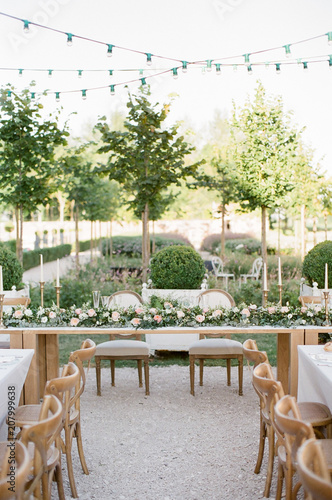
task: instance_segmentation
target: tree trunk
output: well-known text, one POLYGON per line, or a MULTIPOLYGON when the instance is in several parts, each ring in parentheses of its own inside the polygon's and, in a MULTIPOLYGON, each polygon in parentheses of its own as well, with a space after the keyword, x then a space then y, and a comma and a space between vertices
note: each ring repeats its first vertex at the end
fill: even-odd
POLYGON ((23 207, 24 206, 20 205, 19 210, 19 237, 17 241, 18 247, 18 258, 21 264, 23 265, 23 207))
POLYGON ((302 205, 301 208, 301 256, 302 262, 304 258, 306 253, 306 247, 305 228, 305 205, 302 205))
MULTIPOLYGON (((267 212, 266 206, 262 206, 261 209, 261 247, 263 263, 266 265, 266 269, 268 269, 267 266, 267 249, 266 234, 267 212)), ((265 304, 263 286, 262 287, 262 304, 265 304)), ((264 272, 264 264, 263 266, 263 274, 264 272)), ((262 282, 262 284, 264 280, 263 278, 262 282)), ((268 275, 268 270, 267 273, 268 275)))
POLYGON ((328 238, 327 237, 327 214, 328 213, 324 212, 324 218, 325 234, 325 242, 328 238))
POLYGON ((149 225, 149 207, 146 202, 145 209, 142 213, 142 263, 143 271, 142 276, 143 282, 147 282, 147 271, 149 263, 150 255, 150 248, 149 225))
POLYGON ((102 256, 102 223, 103 222, 99 221, 99 246, 100 256, 102 256))
POLYGON ((155 221, 152 221, 153 232, 152 247, 152 254, 156 253, 155 252, 156 247, 155 242, 155 221))
POLYGON ((90 261, 94 260, 93 259, 93 222, 91 219, 90 224, 90 261))
POLYGON ((20 228, 18 207, 15 207, 15 211, 16 229, 16 255, 19 260, 19 244, 20 228))
POLYGON ((313 220, 313 245, 316 246, 317 242, 317 217, 314 217, 313 220))
POLYGON ((75 249, 76 269, 78 273, 79 267, 79 223, 79 208, 77 204, 75 206, 75 249))
POLYGON ((224 260, 225 254, 225 217, 226 209, 225 211, 225 206, 222 202, 221 207, 221 223, 222 221, 221 228, 221 245, 220 256, 222 261, 224 260))
POLYGON ((110 246, 110 262, 112 262, 113 249, 113 245, 112 228, 112 219, 110 222, 110 238, 109 242, 110 246))

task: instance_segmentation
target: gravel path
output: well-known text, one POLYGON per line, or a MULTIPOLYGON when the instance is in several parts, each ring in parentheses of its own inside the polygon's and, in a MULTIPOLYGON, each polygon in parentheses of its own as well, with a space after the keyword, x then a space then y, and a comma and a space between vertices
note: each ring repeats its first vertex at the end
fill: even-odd
MULTIPOLYGON (((196 397, 191 396, 189 390, 189 368, 175 365, 167 367, 150 367, 150 396, 146 397, 143 389, 138 388, 137 370, 130 368, 116 369, 116 387, 110 387, 110 369, 102 369, 102 397, 96 397, 95 369, 90 369, 86 390, 81 399, 84 448, 90 475, 85 476, 80 467, 76 446, 73 450, 75 477, 80 500, 211 500, 262 499, 265 481, 266 461, 262 467, 262 473, 257 475, 253 472, 258 452, 259 418, 258 398, 251 385, 251 371, 244 367, 244 396, 240 397, 237 392, 237 368, 232 369, 232 387, 226 387, 226 368, 206 367, 204 371, 204 387, 196 386, 196 397)), ((65 463, 63 463, 66 500, 71 498, 65 463)), ((275 497, 276 483, 274 478, 270 497, 275 497)), ((198 377, 198 368, 196 368, 196 384, 198 377)))

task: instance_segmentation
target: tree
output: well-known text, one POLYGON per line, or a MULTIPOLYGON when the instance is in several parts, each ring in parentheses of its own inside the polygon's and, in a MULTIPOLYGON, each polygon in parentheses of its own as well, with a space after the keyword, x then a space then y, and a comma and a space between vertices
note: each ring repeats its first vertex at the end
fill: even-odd
POLYGON ((293 164, 298 141, 298 133, 291 127, 289 115, 284 112, 281 98, 267 99, 263 86, 259 82, 253 103, 248 99, 242 110, 237 114, 235 104, 231 122, 232 134, 234 141, 234 158, 240 187, 239 192, 239 201, 243 210, 252 211, 257 208, 261 208, 262 254, 263 260, 267 263, 266 226, 267 209, 282 206, 285 197, 294 187, 292 175, 293 164))
POLYGON ((100 166, 100 171, 108 174, 110 179, 118 181, 130 196, 129 204, 133 209, 136 216, 142 218, 142 250, 143 280, 146 280, 150 254, 149 221, 151 212, 159 211, 161 205, 165 210, 167 205, 173 198, 166 190, 172 185, 180 186, 180 181, 196 173, 198 163, 186 165, 183 159, 195 149, 190 147, 177 132, 179 126, 175 125, 169 128, 163 128, 171 104, 165 104, 160 108, 158 103, 154 105, 149 102, 150 91, 148 87, 141 87, 138 96, 130 96, 127 106, 129 110, 124 132, 111 130, 104 117, 95 127, 101 134, 101 139, 104 145, 98 149, 98 153, 110 153, 106 165, 100 166))
POLYGON ((69 135, 65 126, 62 130, 58 124, 58 115, 53 119, 51 114, 48 119, 43 119, 40 113, 43 106, 37 101, 32 100, 30 90, 26 89, 19 95, 12 89, 0 89, 0 180, 2 188, 2 201, 11 205, 15 208, 17 224, 17 256, 22 263, 23 224, 24 210, 31 214, 38 206, 47 204, 56 188, 54 181, 57 175, 54 156, 56 147, 67 142, 65 137, 69 135))
POLYGON ((319 189, 319 193, 318 197, 321 207, 323 211, 325 231, 325 240, 327 240, 327 217, 332 214, 332 179, 323 179, 321 185, 319 189))

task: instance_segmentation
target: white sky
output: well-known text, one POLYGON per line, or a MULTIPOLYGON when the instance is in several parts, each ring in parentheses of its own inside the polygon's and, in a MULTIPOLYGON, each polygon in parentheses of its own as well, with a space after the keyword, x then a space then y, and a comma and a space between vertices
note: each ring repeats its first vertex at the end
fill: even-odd
MULTIPOLYGON (((233 55, 238 55, 294 42, 332 31, 332 0, 86 0, 0 0, 0 11, 64 31, 121 46, 183 60, 215 59, 233 55)), ((203 129, 213 117, 216 109, 228 114, 232 108, 232 99, 238 106, 242 106, 248 94, 252 96, 258 77, 262 81, 269 94, 282 95, 286 109, 294 111, 294 119, 300 128, 306 127, 305 142, 316 150, 316 160, 323 158, 320 165, 332 175, 331 131, 332 103, 331 94, 332 72, 326 63, 311 64, 305 73, 300 65, 281 67, 281 74, 277 76, 274 65, 268 69, 254 67, 251 77, 244 67, 235 72, 230 68, 223 68, 220 77, 213 71, 202 76, 201 68, 193 68, 175 80, 169 74, 150 79, 153 100, 165 102, 170 93, 175 92, 179 95, 171 109, 170 120, 185 119, 196 128, 203 129)), ((33 78, 37 83, 36 91, 48 90, 59 91, 86 89, 139 78, 138 72, 117 73, 112 80, 106 70, 130 68, 148 70, 145 56, 115 49, 113 58, 106 57, 106 47, 73 38, 73 47, 67 47, 66 36, 35 27, 29 34, 23 34, 23 23, 0 16, 1 67, 59 69, 102 69, 106 71, 91 74, 84 73, 80 80, 76 73, 54 73, 51 79, 45 73, 25 72, 19 79, 16 72, 0 71, 0 84, 12 83, 18 88, 25 88, 33 78)), ((43 98, 44 106, 49 112, 61 105, 64 119, 70 116, 69 123, 75 135, 79 135, 86 123, 95 124, 98 116, 109 115, 116 110, 126 113, 127 91, 122 87, 116 87, 116 96, 110 96, 109 89, 87 92, 87 99, 83 101, 80 93, 61 94, 60 103, 56 103, 53 95, 43 98)), ((332 48, 324 38, 292 47, 292 59, 332 54, 332 48)), ((286 61, 283 49, 268 54, 252 57, 252 61, 286 61)), ((153 67, 170 69, 175 63, 165 60, 153 59, 153 67)), ((139 84, 135 83, 129 86, 134 92, 139 84)), ((242 58, 233 62, 244 62, 242 58)))

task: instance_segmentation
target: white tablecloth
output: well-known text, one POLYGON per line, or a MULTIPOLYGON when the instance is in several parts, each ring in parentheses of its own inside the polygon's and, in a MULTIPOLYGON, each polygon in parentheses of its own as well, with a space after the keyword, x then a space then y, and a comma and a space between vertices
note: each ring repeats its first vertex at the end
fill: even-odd
POLYGON ((332 412, 332 352, 324 351, 323 345, 302 345, 298 347, 298 401, 303 402, 308 401, 325 403, 332 412))
POLYGON ((9 401, 13 398, 15 407, 18 405, 21 393, 30 364, 34 353, 34 349, 0 349, 0 441, 3 441, 7 439, 7 427, 5 423, 9 406, 9 401))

